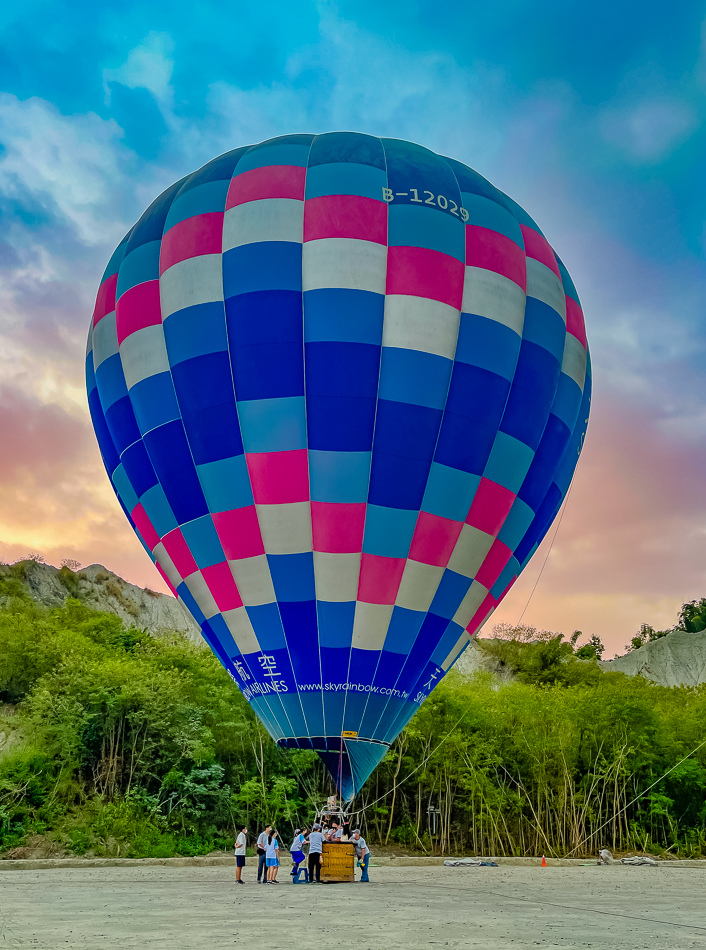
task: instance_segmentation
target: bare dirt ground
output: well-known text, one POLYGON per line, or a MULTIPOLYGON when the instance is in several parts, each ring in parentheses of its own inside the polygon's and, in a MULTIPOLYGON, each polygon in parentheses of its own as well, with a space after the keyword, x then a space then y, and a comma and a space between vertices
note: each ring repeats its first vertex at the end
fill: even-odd
POLYGON ((256 886, 254 866, 245 868, 246 886, 236 886, 232 867, 142 867, 0 872, 0 948, 158 950, 178 950, 235 948, 255 945, 266 948, 388 950, 423 947, 447 948, 593 948, 597 950, 681 950, 706 947, 706 870, 690 868, 604 867, 395 868, 370 866, 371 884, 291 886, 287 868, 282 868, 280 886, 256 886))

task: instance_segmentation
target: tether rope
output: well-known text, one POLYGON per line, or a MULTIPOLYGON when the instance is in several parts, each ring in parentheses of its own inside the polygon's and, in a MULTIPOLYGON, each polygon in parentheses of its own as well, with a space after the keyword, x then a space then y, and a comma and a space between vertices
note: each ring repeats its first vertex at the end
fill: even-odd
POLYGON ((554 544, 566 510, 573 483, 571 484, 564 499, 560 515, 558 519, 550 545, 532 589, 522 612, 516 625, 519 626, 527 610, 541 578, 554 544))

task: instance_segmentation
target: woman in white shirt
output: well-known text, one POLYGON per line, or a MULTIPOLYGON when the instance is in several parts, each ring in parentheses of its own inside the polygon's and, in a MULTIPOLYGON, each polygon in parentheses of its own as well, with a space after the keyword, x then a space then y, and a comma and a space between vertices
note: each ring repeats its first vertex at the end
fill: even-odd
POLYGON ((276 879, 279 865, 279 843, 276 830, 271 829, 268 835, 268 842, 266 848, 267 883, 272 884, 278 883, 276 879))
POLYGON ((291 873, 292 876, 297 877, 299 866, 305 859, 303 848, 306 840, 307 828, 303 832, 299 829, 295 829, 294 838, 290 849, 293 866, 291 873))
POLYGON ((234 853, 236 857, 236 883, 241 884, 245 883, 241 880, 242 869, 245 865, 245 861, 247 840, 247 826, 242 826, 236 838, 234 853))

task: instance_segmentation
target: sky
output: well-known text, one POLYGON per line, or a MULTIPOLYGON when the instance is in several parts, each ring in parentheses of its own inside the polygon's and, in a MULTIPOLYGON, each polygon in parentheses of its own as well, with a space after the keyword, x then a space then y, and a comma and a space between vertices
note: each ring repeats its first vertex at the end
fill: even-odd
POLYGON ((55 565, 68 556, 85 564, 100 562, 136 584, 164 590, 160 577, 124 519, 104 473, 87 412, 82 366, 86 334, 100 277, 114 247, 152 199, 173 181, 229 149, 288 132, 349 129, 415 141, 473 167, 530 212, 567 265, 582 300, 592 355, 594 396, 588 436, 564 513, 491 622, 530 623, 542 629, 600 635, 611 653, 620 652, 642 623, 671 628, 684 601, 706 596, 706 12, 705 3, 610 2, 394 0, 237 0, 227 3, 146 0, 62 3, 27 0, 0 8, 0 559, 10 562, 36 552, 55 565))

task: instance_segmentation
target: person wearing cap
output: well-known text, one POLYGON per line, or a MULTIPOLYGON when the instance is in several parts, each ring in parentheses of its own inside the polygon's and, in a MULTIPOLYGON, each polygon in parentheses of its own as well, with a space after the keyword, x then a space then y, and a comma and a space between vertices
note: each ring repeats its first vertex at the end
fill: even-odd
POLYGON ((323 846, 325 839, 321 831, 321 825, 316 823, 308 836, 309 846, 308 866, 309 872, 309 884, 320 884, 321 865, 323 858, 323 846))
POLYGON ((298 872, 299 866, 305 859, 303 848, 306 838, 307 829, 302 833, 301 829, 296 829, 294 833, 294 838, 290 849, 293 865, 291 875, 296 878, 298 872))
POLYGON ((355 848, 355 853, 358 860, 358 865, 362 871, 360 882, 362 883, 369 882, 368 872, 368 868, 370 853, 366 843, 362 837, 359 829, 354 829, 351 840, 355 848))
POLYGON ((241 826, 235 842, 234 852, 236 859, 236 883, 243 884, 242 877, 242 870, 245 865, 247 838, 247 826, 241 826))

